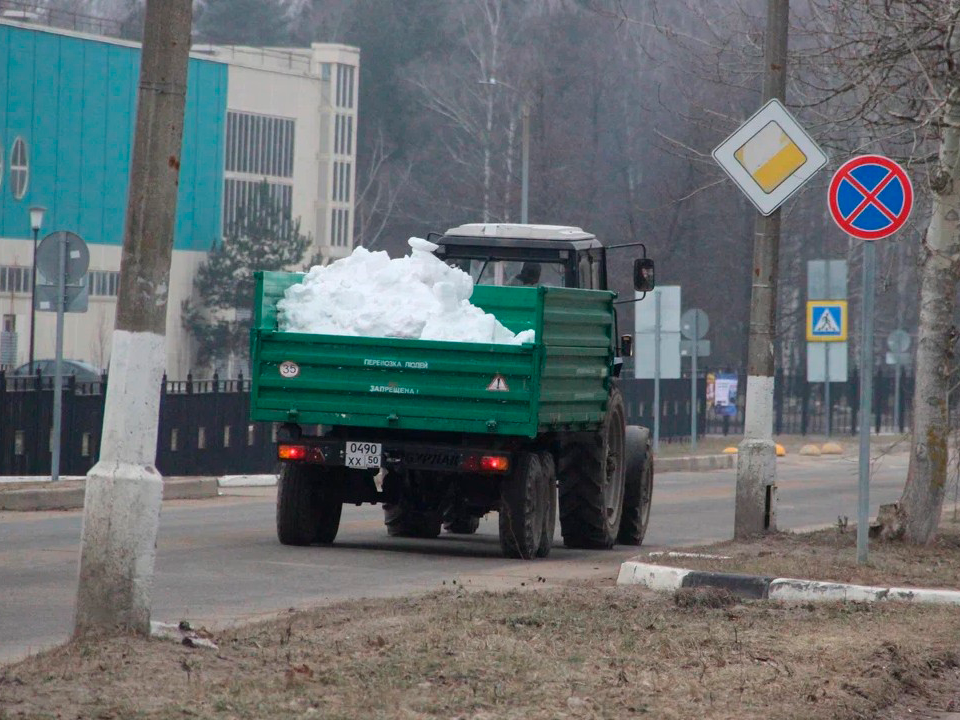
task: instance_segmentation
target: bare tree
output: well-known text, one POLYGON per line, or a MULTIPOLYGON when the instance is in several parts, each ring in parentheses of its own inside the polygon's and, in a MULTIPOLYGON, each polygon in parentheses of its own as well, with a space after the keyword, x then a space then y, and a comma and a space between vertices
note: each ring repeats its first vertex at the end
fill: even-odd
POLYGON ((835 132, 859 137, 863 143, 899 157, 913 174, 916 191, 931 202, 930 220, 920 246, 920 305, 911 456, 906 484, 896 511, 886 517, 882 536, 926 544, 934 539, 941 515, 947 476, 948 392, 956 330, 954 326, 955 298, 960 258, 960 77, 958 67, 960 3, 955 0, 809 0, 804 28, 810 39, 807 55, 809 107, 831 121, 835 132))
POLYGON ((385 229, 391 221, 402 193, 410 177, 413 167, 412 161, 408 160, 403 165, 396 165, 390 162, 394 151, 387 148, 387 143, 382 126, 377 128, 377 136, 365 165, 358 174, 360 183, 356 196, 356 227, 355 236, 357 245, 370 249, 378 246, 385 229))

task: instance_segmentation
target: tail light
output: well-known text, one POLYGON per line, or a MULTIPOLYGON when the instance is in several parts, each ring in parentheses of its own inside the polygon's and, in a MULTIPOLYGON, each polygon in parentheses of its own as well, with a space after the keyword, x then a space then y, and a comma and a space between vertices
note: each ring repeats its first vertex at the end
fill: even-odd
POLYGON ((493 472, 506 472, 509 468, 509 458, 506 456, 495 456, 487 455, 481 457, 480 464, 480 468, 482 471, 493 472))
POLYGON ((278 446, 278 458, 282 460, 302 460, 306 458, 307 452, 306 446, 302 445, 292 445, 282 444, 278 446))

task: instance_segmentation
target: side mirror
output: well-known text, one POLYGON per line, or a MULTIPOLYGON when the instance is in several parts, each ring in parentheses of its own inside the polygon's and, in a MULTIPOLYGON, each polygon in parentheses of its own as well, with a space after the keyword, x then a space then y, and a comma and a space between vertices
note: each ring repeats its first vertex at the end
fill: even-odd
POLYGON ((632 357, 633 335, 625 334, 621 336, 620 354, 622 358, 632 357))
POLYGON ((634 287, 637 292, 651 292, 655 287, 655 265, 653 259, 647 258, 637 258, 634 263, 634 287))

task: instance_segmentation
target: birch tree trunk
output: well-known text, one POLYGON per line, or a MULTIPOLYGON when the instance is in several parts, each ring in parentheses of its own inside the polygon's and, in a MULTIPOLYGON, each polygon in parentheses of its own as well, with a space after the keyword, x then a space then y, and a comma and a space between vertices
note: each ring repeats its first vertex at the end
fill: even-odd
POLYGON ((916 363, 916 387, 913 403, 913 436, 907 481, 899 505, 895 527, 884 527, 883 536, 901 536, 910 543, 929 544, 935 537, 941 516, 947 477, 949 426, 947 412, 947 397, 953 344, 957 335, 953 324, 958 260, 960 256, 960 87, 953 86, 948 95, 942 120, 939 164, 930 181, 933 199, 931 219, 922 251, 919 333, 916 363))

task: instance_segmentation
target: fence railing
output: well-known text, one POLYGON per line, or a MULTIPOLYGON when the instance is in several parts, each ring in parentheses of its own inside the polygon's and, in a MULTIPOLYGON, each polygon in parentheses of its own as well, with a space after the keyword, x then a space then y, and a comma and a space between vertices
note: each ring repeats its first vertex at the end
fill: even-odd
MULTIPOLYGON (((249 422, 249 379, 195 379, 190 374, 185 381, 162 381, 157 448, 157 467, 165 475, 212 475, 271 472, 276 468, 273 425, 249 422)), ((0 374, 0 475, 42 475, 50 472, 52 439, 53 378, 45 376, 21 377, 0 374)), ((93 465, 99 453, 107 376, 95 382, 78 382, 70 375, 64 381, 61 445, 61 472, 65 475, 85 474, 93 465)), ((803 376, 777 374, 775 379, 774 428, 775 434, 825 434, 826 410, 822 383, 808 383, 803 376)), ((891 371, 878 371, 874 377, 874 411, 870 420, 875 432, 902 432, 910 426, 914 381, 912 375, 901 374, 900 425, 894 428, 894 378, 891 371)), ((689 438, 691 403, 689 378, 661 381, 661 440, 689 438)), ((743 427, 746 375, 740 373, 736 415, 723 417, 705 405, 706 377, 698 378, 698 434, 741 434, 743 427)), ((859 421, 859 377, 854 369, 847 382, 831 384, 832 429, 835 434, 856 433, 859 421)), ((629 423, 653 427, 653 381, 624 378, 621 384, 629 423)))
MULTIPOLYGON (((208 380, 195 380, 190 375, 186 381, 169 381, 164 377, 161 389, 159 424, 157 442, 157 467, 163 475, 214 475, 271 472, 276 467, 273 429, 271 425, 248 421, 250 381, 243 378, 223 380, 216 376, 208 380)), ((41 475, 50 473, 52 444, 53 378, 44 376, 14 377, 0 373, 0 475, 41 475)), ((65 475, 85 474, 93 465, 99 454, 107 377, 95 382, 78 382, 70 375, 64 381, 61 445, 61 473, 65 475)))
MULTIPOLYGON (((787 375, 780 371, 775 375, 774 408, 774 434, 824 435, 827 428, 827 410, 823 383, 809 383, 804 375, 787 375)), ((874 395, 871 422, 874 432, 904 432, 911 424, 914 377, 901 370, 899 425, 895 425, 895 378, 893 369, 875 371, 873 382, 874 395)), ((663 440, 681 439, 690 435, 690 376, 680 379, 660 380, 661 411, 660 436, 663 440)), ((704 372, 698 379, 698 434, 742 434, 743 428, 747 377, 745 373, 738 373, 738 398, 735 416, 722 415, 705 405, 706 380, 704 372)), ((855 434, 859 427, 859 374, 853 368, 846 383, 831 383, 830 402, 832 434, 855 434)), ((653 427, 653 381, 624 378, 622 383, 628 422, 653 427)))

